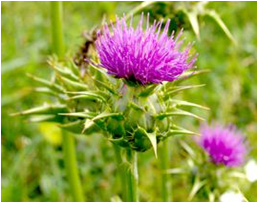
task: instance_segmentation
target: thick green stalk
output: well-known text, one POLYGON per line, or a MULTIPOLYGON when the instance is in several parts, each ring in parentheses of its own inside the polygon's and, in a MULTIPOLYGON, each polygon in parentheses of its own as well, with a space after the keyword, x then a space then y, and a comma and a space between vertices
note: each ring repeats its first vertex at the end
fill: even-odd
POLYGON ((165 202, 171 202, 171 183, 169 174, 165 173, 166 170, 169 169, 170 156, 169 155, 168 141, 166 140, 160 145, 159 152, 159 162, 161 174, 161 191, 162 201, 165 202))
MULTIPOLYGON (((79 176, 76 160, 76 155, 74 139, 73 135, 67 132, 63 131, 63 150, 65 165, 66 168, 67 178, 69 182, 70 188, 73 198, 74 201, 82 202, 84 201, 83 192, 79 176)), ((58 1, 52 1, 51 4, 51 18, 52 28, 53 52, 57 54, 60 58, 64 57, 63 31, 62 20, 62 2, 58 1)))
POLYGON ((51 17, 52 35, 52 48, 55 54, 56 53, 59 57, 63 57, 64 56, 64 52, 63 35, 63 27, 62 18, 63 14, 62 10, 62 2, 60 1, 52 1, 51 4, 51 17))
POLYGON ((130 149, 127 149, 126 154, 127 161, 129 165, 128 166, 125 172, 126 172, 126 201, 129 202, 138 202, 138 177, 137 158, 137 152, 134 151, 130 149))
POLYGON ((126 177, 125 168, 126 170, 125 165, 124 163, 123 165, 123 160, 121 154, 121 148, 115 144, 113 144, 113 146, 116 158, 117 166, 117 171, 119 175, 120 183, 120 187, 122 191, 122 200, 126 200, 126 186, 125 181, 126 177))
POLYGON ((63 131, 63 148, 64 158, 67 175, 68 180, 70 185, 70 190, 73 197, 73 201, 80 202, 84 202, 84 198, 81 184, 79 176, 78 171, 76 160, 76 155, 74 139, 73 135, 65 131, 63 131))

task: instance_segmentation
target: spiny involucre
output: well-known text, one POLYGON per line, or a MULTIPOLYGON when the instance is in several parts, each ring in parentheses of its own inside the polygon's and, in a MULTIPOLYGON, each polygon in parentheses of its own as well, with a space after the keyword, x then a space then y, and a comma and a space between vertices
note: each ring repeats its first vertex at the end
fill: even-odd
POLYGON ((183 40, 177 41, 182 34, 182 30, 175 39, 174 37, 174 33, 169 37, 167 33, 169 28, 170 20, 167 20, 163 31, 161 33, 162 21, 158 22, 154 21, 153 25, 149 26, 149 14, 147 15, 146 30, 143 29, 143 15, 142 13, 140 21, 136 29, 132 28, 132 16, 131 18, 130 25, 128 26, 124 17, 120 19, 117 17, 115 26, 111 22, 112 32, 110 30, 107 24, 105 24, 103 29, 98 31, 97 38, 95 45, 99 55, 100 61, 100 66, 108 70, 108 73, 113 75, 118 78, 123 78, 127 80, 135 82, 139 84, 160 83, 164 81, 172 81, 176 79, 185 71, 192 68, 197 56, 195 54, 192 58, 189 53, 191 47, 190 43, 184 50, 180 51, 183 40))
POLYGON ((216 164, 223 164, 228 167, 239 166, 244 163, 247 153, 246 144, 244 140, 244 136, 237 130, 235 126, 231 125, 225 127, 219 124, 214 124, 213 126, 203 125, 201 128, 201 137, 198 138, 198 142, 203 149, 208 153, 210 157, 212 162, 216 164))

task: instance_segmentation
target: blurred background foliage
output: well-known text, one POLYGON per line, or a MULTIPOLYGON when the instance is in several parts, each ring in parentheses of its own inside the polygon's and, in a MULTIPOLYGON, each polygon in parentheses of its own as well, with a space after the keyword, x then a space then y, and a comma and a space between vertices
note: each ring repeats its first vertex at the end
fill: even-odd
MULTIPOLYGON (((51 37, 49 11, 49 2, 1 2, 1 80, 1 111, 1 164, 2 186, 1 195, 2 201, 71 201, 65 176, 64 167, 61 150, 61 138, 60 131, 55 125, 47 123, 36 124, 27 122, 21 117, 10 117, 11 113, 46 103, 50 98, 32 91, 38 85, 25 75, 29 73, 45 78, 50 77, 51 73, 46 61, 51 52, 51 37)), ((208 122, 215 121, 223 123, 232 123, 238 126, 245 135, 250 147, 249 159, 257 159, 257 130, 256 126, 257 118, 257 65, 257 2, 209 2, 204 5, 196 2, 155 2, 148 5, 141 10, 149 12, 153 18, 172 18, 170 30, 179 30, 183 27, 187 41, 195 41, 194 47, 199 54, 197 65, 198 69, 209 69, 210 72, 184 81, 184 84, 207 84, 204 87, 183 92, 178 97, 210 107, 210 112, 205 112, 192 109, 190 111, 205 116, 208 122), (212 10, 216 11, 229 30, 224 27, 214 13, 205 12, 212 10)), ((92 136, 86 136, 76 135, 77 145, 77 158, 85 196, 87 201, 109 201, 120 193, 118 180, 115 175, 116 169, 112 147, 101 135, 96 134, 92 136)), ((85 41, 82 33, 101 23, 104 15, 108 19, 114 19, 115 14, 120 15, 131 11, 142 2, 64 2, 64 30, 67 55, 74 56, 79 50, 85 41)), ((139 155, 141 201, 160 201, 160 192, 158 188, 160 172, 157 168, 157 160, 153 157, 153 152, 150 150, 139 155)), ((178 144, 178 140, 183 140, 195 149, 199 150, 190 137, 174 137, 169 140, 172 153, 171 168, 176 168, 185 163, 187 158, 178 144)), ((186 177, 179 175, 171 175, 173 182, 173 201, 184 201, 191 190, 191 185, 186 177)), ((231 184, 237 184, 249 201, 256 201, 256 183, 248 183, 238 180, 231 184)), ((178 118, 178 122, 190 129, 198 131, 200 123, 190 118, 178 118)), ((208 201, 204 198, 199 197, 194 201, 208 201)))

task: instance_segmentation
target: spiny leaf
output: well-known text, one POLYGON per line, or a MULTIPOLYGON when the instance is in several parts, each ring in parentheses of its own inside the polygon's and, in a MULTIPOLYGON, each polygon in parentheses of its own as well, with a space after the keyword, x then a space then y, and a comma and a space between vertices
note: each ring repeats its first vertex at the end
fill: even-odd
POLYGON ((195 10, 188 12, 189 11, 185 11, 186 15, 188 16, 189 20, 195 34, 196 34, 198 41, 200 38, 200 33, 199 29, 198 16, 197 12, 195 10))
POLYGON ((193 158, 197 155, 196 154, 192 148, 185 142, 184 141, 180 141, 180 144, 187 153, 193 158))
POLYGON ((71 60, 70 59, 69 64, 68 66, 71 70, 76 76, 80 77, 80 71, 79 67, 75 64, 73 60, 71 60))
POLYGON ((83 95, 78 95, 68 98, 72 100, 78 99, 82 99, 95 100, 100 100, 104 102, 106 102, 106 99, 103 97, 97 94, 91 93, 86 93, 83 95))
POLYGON ((199 108, 207 110, 211 110, 207 107, 203 106, 193 103, 185 101, 180 100, 170 99, 171 102, 177 106, 190 106, 199 108))
POLYGON ((134 110, 144 112, 144 109, 138 105, 133 102, 130 102, 129 105, 130 108, 131 106, 134 110))
POLYGON ((177 109, 174 111, 170 112, 166 112, 155 115, 154 117, 156 117, 156 118, 161 120, 167 117, 182 115, 185 116, 190 116, 204 121, 205 119, 192 113, 185 111, 177 109))
POLYGON ((92 119, 94 121, 96 121, 100 119, 112 117, 113 118, 117 118, 115 119, 122 120, 124 118, 122 114, 120 113, 114 113, 105 112, 101 113, 101 114, 97 116, 92 119))
POLYGON ((108 81, 113 83, 114 82, 113 78, 109 75, 105 69, 98 67, 97 66, 96 62, 92 62, 94 61, 90 62, 91 67, 98 72, 103 76, 104 76, 104 79, 105 77, 108 81))
POLYGON ((40 84, 44 85, 52 90, 57 92, 62 93, 64 92, 64 89, 60 86, 47 80, 40 78, 37 77, 30 74, 27 74, 27 76, 40 83, 40 84))
POLYGON ((172 128, 171 131, 170 129, 166 135, 167 137, 180 134, 185 135, 200 135, 198 133, 194 132, 184 129, 175 129, 173 130, 172 128))
POLYGON ((91 119, 95 116, 91 113, 83 112, 73 112, 71 113, 59 113, 58 115, 66 116, 70 116, 74 117, 83 118, 91 119))
POLYGON ((134 8, 129 12, 126 14, 125 19, 128 19, 129 18, 134 14, 142 10, 150 5, 159 2, 157 1, 145 1, 139 4, 139 5, 134 8))
POLYGON ((112 139, 114 138, 109 138, 107 139, 116 145, 126 147, 130 147, 130 145, 123 137, 121 138, 112 139))
POLYGON ((53 114, 63 112, 67 112, 67 108, 66 105, 59 104, 55 105, 53 105, 45 104, 45 105, 38 107, 37 107, 20 112, 12 114, 11 114, 12 116, 27 115, 44 114, 53 114))
POLYGON ((201 188, 205 185, 207 181, 200 181, 199 178, 195 178, 195 181, 191 191, 189 195, 188 200, 191 201, 192 199, 201 188))
POLYGON ((47 122, 51 121, 55 121, 56 115, 51 115, 52 114, 48 115, 39 115, 31 116, 29 119, 30 122, 42 122, 49 121, 47 122))
POLYGON ((55 54, 54 56, 50 56, 47 61, 50 67, 52 68, 58 73, 66 77, 71 79, 78 80, 80 79, 80 71, 79 67, 75 64, 72 58, 68 59, 67 64, 69 65, 67 66, 63 65, 63 63, 60 63, 57 56, 55 54))
POLYGON ((157 157, 157 144, 156 133, 155 132, 153 133, 147 133, 147 135, 150 140, 153 147, 154 152, 156 159, 157 157))
POLYGON ((84 124, 84 127, 82 133, 83 133, 87 130, 95 125, 95 123, 91 120, 86 120, 84 124))
POLYGON ((174 124, 170 127, 169 131, 165 134, 165 137, 167 137, 180 134, 187 135, 199 135, 198 133, 185 129, 174 124))
POLYGON ((57 73, 68 79, 70 79, 74 81, 80 81, 80 78, 75 75, 74 74, 71 70, 66 67, 60 67, 56 64, 54 65, 53 63, 53 66, 51 66, 57 73))
MULTIPOLYGON (((149 140, 150 141, 154 151, 155 156, 157 159, 157 141, 156 134, 155 132, 151 133, 149 133, 143 128, 139 126, 138 125, 137 131, 136 129, 138 135, 147 136, 149 140)), ((136 132, 135 133, 136 135, 136 132)))
POLYGON ((173 82, 173 84, 175 84, 179 83, 183 81, 187 78, 188 79, 195 76, 206 73, 210 72, 210 70, 206 69, 202 69, 204 70, 192 71, 191 69, 191 72, 187 71, 182 74, 178 79, 173 82))
POLYGON ((139 95, 141 97, 146 97, 152 94, 158 89, 160 88, 160 86, 156 84, 151 84, 153 85, 150 85, 145 88, 144 89, 139 95))
POLYGON ((101 85, 103 87, 111 93, 115 95, 119 95, 113 90, 115 89, 113 86, 113 88, 109 86, 103 82, 100 81, 93 78, 93 80, 98 84, 96 85, 101 85))
POLYGON ((165 98, 167 98, 169 95, 178 93, 179 92, 187 89, 191 89, 205 86, 207 84, 202 84, 200 85, 196 85, 180 86, 174 86, 166 90, 165 94, 165 98))
POLYGON ((86 134, 96 133, 100 131, 101 130, 100 126, 99 126, 96 124, 91 120, 87 119, 84 124, 84 127, 81 133, 86 134))
POLYGON ((85 121, 79 120, 75 120, 77 121, 67 123, 65 124, 59 124, 59 127, 65 130, 66 130, 70 131, 74 133, 81 134, 82 130, 83 130, 84 122, 85 121))
POLYGON ((207 10, 206 9, 205 14, 213 18, 218 24, 225 33, 230 40, 236 45, 237 43, 235 39, 225 24, 216 11, 212 10, 207 10))
POLYGON ((60 76, 58 76, 58 78, 64 85, 70 89, 77 90, 87 90, 88 88, 89 87, 85 84, 73 81, 64 77, 60 76))
POLYGON ((106 92, 100 91, 74 91, 76 92, 72 91, 66 91, 65 93, 73 95, 88 95, 86 94, 91 95, 98 95, 104 97, 106 99, 110 98, 109 97, 109 96, 106 92))
POLYGON ((41 93, 43 93, 56 96, 56 97, 60 97, 59 96, 56 92, 52 91, 50 91, 52 90, 46 87, 38 87, 34 89, 36 90, 34 91, 41 93))

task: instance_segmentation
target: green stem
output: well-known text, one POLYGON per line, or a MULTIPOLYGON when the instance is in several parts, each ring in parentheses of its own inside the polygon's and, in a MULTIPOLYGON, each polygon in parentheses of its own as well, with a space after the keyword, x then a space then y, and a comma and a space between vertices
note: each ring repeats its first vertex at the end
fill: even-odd
MULTIPOLYGON (((73 198, 74 201, 84 202, 83 192, 79 176, 76 160, 76 155, 74 139, 73 135, 68 133, 68 132, 63 131, 63 148, 64 158, 67 176, 69 182, 70 188, 73 198)), ((50 10, 51 12, 52 34, 53 46, 53 50, 58 56, 59 57, 64 57, 63 31, 62 18, 62 2, 58 1, 52 1, 50 10)))
POLYGON ((171 202, 171 183, 169 174, 165 173, 166 170, 169 169, 170 156, 169 155, 168 141, 166 140, 164 140, 164 141, 160 147, 159 150, 159 162, 161 173, 161 191, 162 201, 165 202, 171 202))
POLYGON ((52 35, 53 50, 59 57, 63 57, 64 56, 64 52, 63 33, 63 27, 62 18, 63 14, 62 10, 62 2, 60 1, 52 1, 50 10, 51 12, 51 17, 52 35))
POLYGON ((130 149, 127 149, 126 154, 127 161, 129 165, 125 172, 126 172, 126 188, 127 186, 126 193, 126 201, 129 202, 138 202, 138 178, 137 159, 137 152, 134 151, 130 149))
POLYGON ((79 177, 77 165, 76 160, 76 155, 74 139, 73 135, 67 132, 63 131, 63 148, 64 158, 67 175, 68 180, 70 185, 70 189, 73 197, 73 200, 77 202, 84 202, 84 198, 81 183, 79 177))
POLYGON ((113 144, 113 146, 116 158, 117 166, 117 171, 119 175, 120 183, 120 187, 122 191, 122 200, 126 200, 126 188, 125 181, 126 177, 125 170, 125 165, 123 164, 123 160, 121 154, 121 148, 115 144, 113 144))

